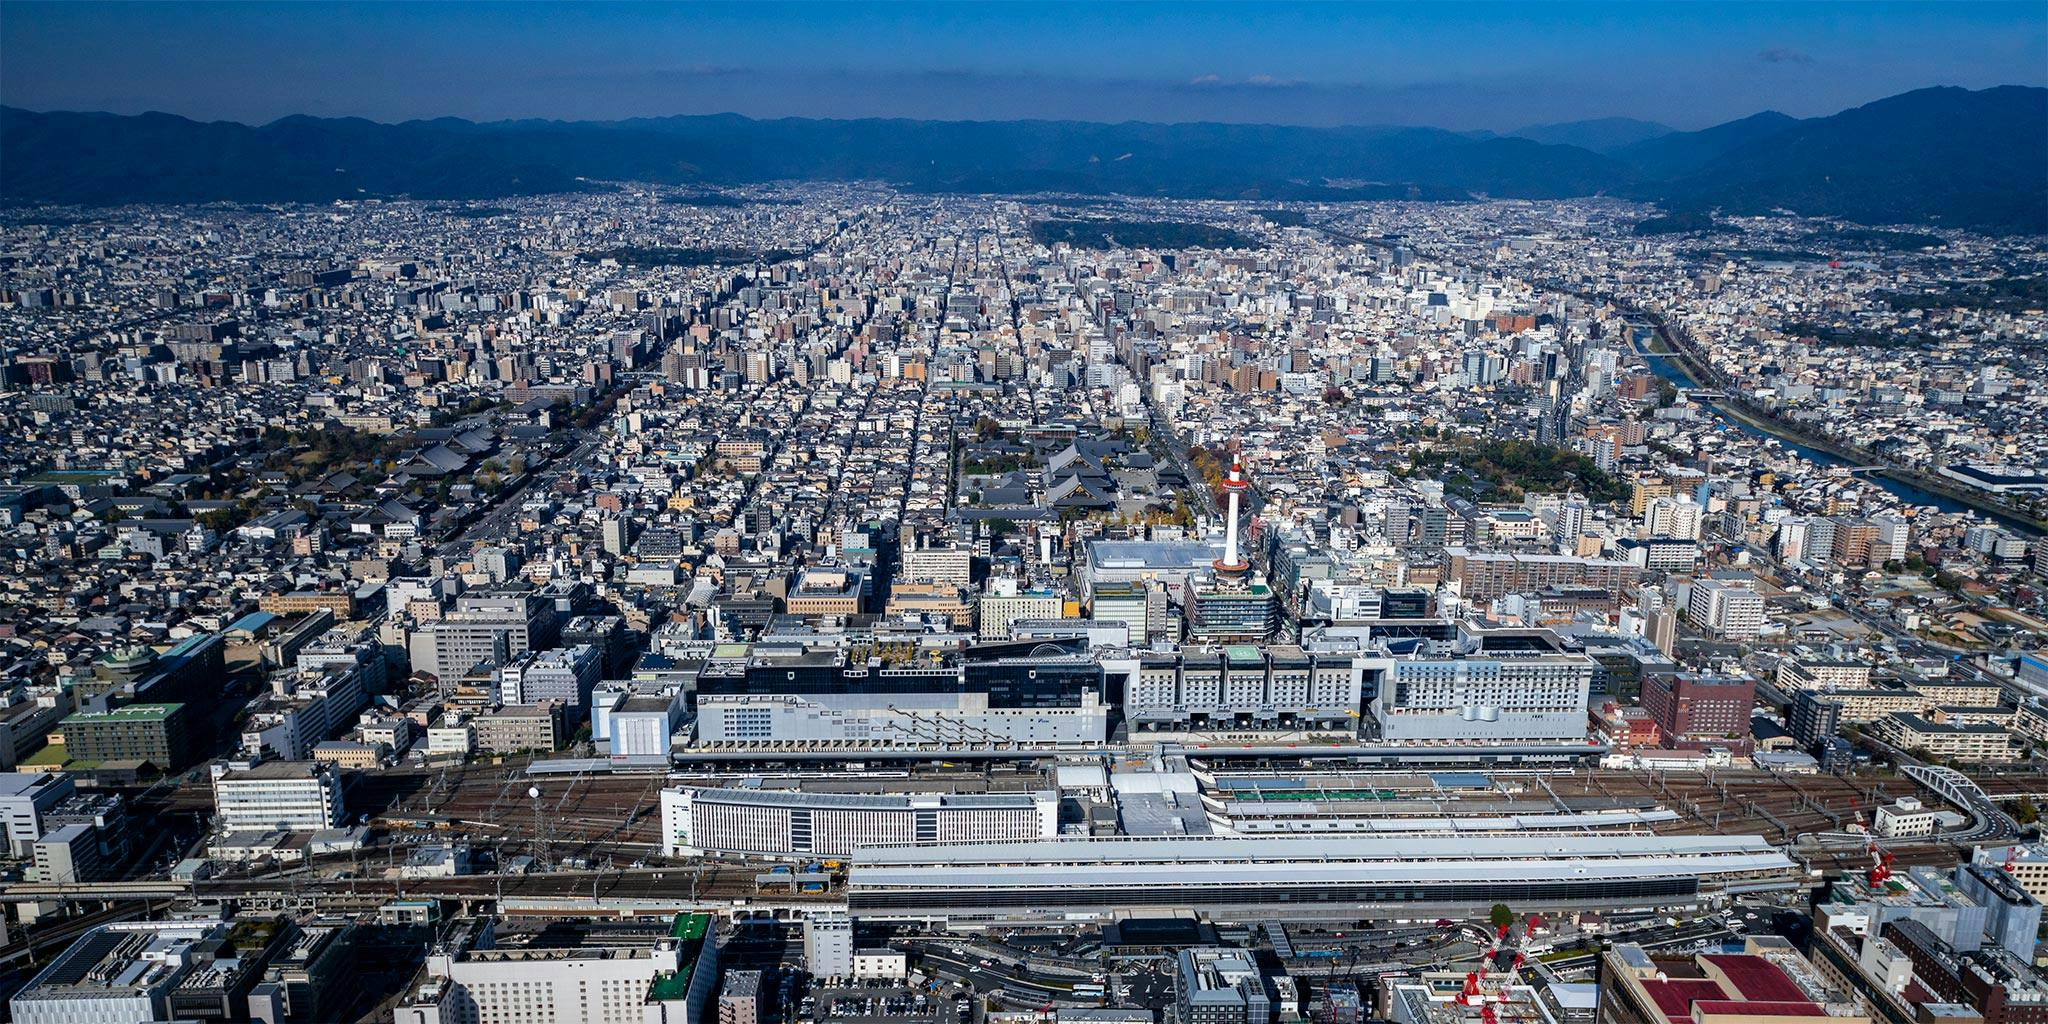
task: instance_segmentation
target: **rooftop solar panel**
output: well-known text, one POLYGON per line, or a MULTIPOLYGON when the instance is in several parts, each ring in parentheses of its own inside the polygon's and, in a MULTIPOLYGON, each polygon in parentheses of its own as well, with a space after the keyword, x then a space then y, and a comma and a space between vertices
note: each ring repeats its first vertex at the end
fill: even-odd
POLYGON ((50 986, 73 986, 80 982, 129 936, 124 933, 96 929, 81 940, 69 956, 65 957, 44 980, 44 984, 50 986))

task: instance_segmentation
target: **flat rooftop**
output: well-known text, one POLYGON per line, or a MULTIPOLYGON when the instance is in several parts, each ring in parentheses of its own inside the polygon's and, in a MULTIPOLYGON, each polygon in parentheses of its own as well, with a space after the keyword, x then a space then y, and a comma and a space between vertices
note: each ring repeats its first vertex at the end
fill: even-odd
POLYGON ((714 787, 681 787, 695 801, 742 804, 751 806, 820 807, 861 810, 906 810, 916 808, 1026 809, 1035 807, 1041 795, 1049 799, 1056 795, 1051 792, 982 793, 960 794, 930 793, 906 794, 866 794, 714 787))
POLYGON ((937 862, 958 865, 1043 865, 1080 866, 1109 863, 1153 865, 1384 862, 1442 862, 1573 859, 1590 861, 1639 858, 1680 858, 1754 856, 1791 862, 1760 836, 1520 835, 1484 836, 1341 836, 1083 838, 1021 842, 928 843, 913 846, 879 845, 861 847, 854 856, 856 867, 925 865, 937 862))
POLYGON ((64 721, 107 722, 144 721, 163 721, 185 706, 181 704, 135 704, 103 712, 80 711, 73 714, 64 721))
POLYGON ((1154 568, 1200 568, 1208 565, 1222 548, 1222 544, 1202 541, 1140 541, 1092 540, 1086 543, 1090 563, 1098 568, 1119 569, 1154 568))
POLYGON ((292 780, 315 778, 319 773, 321 762, 305 761, 267 761, 247 768, 230 770, 221 777, 222 782, 292 780))
POLYGON ((0 797, 9 797, 22 795, 51 785, 68 778, 60 773, 50 772, 0 772, 0 797))

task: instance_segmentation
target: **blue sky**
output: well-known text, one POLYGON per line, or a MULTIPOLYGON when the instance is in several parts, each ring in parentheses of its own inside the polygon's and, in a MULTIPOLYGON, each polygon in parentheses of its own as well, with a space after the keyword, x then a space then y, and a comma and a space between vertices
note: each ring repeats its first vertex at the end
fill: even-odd
POLYGON ((10 1, 0 5, 0 102, 34 109, 149 110, 256 123, 295 113, 394 120, 425 117, 594 119, 728 111, 757 116, 1210 120, 1321 124, 1429 124, 1458 129, 1510 130, 1531 123, 1626 115, 1693 129, 1770 108, 1810 117, 1926 85, 2048 84, 2048 3, 1324 4, 621 4, 101 4, 10 1))

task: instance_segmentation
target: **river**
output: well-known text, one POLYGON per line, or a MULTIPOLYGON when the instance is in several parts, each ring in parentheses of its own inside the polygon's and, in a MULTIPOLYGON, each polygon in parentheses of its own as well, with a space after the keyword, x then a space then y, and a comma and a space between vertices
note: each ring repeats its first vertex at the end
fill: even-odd
MULTIPOLYGON (((1881 474, 1865 473, 1861 477, 1884 489, 1910 506, 1931 506, 1946 513, 1971 512, 1997 520, 2007 526, 2033 532, 2025 524, 1994 512, 1975 510, 1963 503, 1881 474)), ((1851 462, 1838 456, 1804 445, 1723 412, 1721 419, 1734 428, 1755 437, 1773 439, 1786 448, 1823 467, 1850 466, 1851 462)), ((1646 360, 1657 375, 1683 388, 1698 388, 1697 382, 1676 358, 1666 355, 1644 355, 1646 360)))

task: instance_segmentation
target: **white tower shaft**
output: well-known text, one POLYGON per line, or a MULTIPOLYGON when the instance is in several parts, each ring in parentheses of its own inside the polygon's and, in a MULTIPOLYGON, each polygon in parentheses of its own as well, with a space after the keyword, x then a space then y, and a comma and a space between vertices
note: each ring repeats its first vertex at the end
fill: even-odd
MULTIPOLYGON (((1239 488, 1233 487, 1228 489, 1227 505, 1226 548, 1223 561, 1228 565, 1239 565, 1239 488)), ((1234 484, 1240 482, 1237 470, 1234 466, 1230 480, 1234 484)))
POLYGON ((1241 559, 1239 536, 1239 516, 1241 508, 1241 496, 1247 485, 1244 479, 1240 463, 1234 460, 1229 477, 1225 484, 1226 530, 1226 547, 1223 557, 1213 564, 1220 574, 1241 575, 1249 566, 1241 559))

